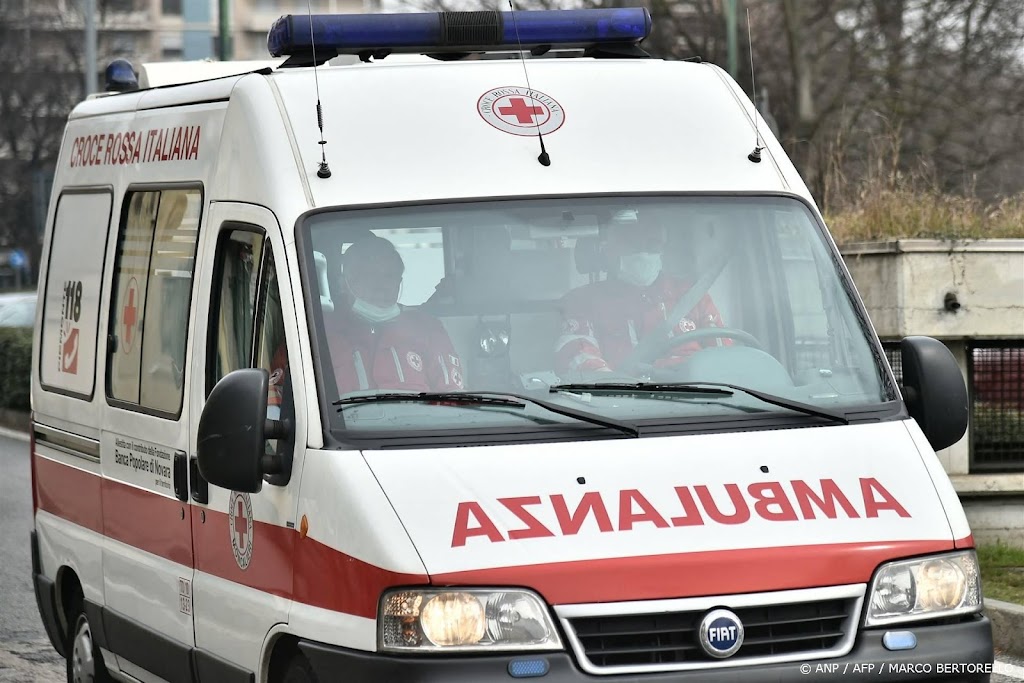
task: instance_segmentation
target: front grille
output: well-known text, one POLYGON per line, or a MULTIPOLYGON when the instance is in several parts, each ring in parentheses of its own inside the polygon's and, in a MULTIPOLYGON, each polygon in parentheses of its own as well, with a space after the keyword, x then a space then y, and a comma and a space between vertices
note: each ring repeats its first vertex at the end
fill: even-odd
MULTIPOLYGON (((701 620, 708 610, 682 612, 576 617, 568 620, 587 658, 595 667, 604 668, 611 667, 709 663, 721 661, 706 654, 699 643, 699 631, 701 620)), ((853 623, 851 618, 857 606, 856 599, 839 598, 785 604, 729 608, 740 618, 744 628, 744 639, 741 648, 728 662, 749 658, 792 655, 797 654, 811 656, 832 650, 840 646, 853 623)))

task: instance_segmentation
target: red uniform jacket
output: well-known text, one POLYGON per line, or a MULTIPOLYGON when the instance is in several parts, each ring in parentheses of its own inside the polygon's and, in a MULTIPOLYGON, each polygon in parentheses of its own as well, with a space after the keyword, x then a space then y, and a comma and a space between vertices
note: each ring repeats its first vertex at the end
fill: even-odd
MULTIPOLYGON (((651 286, 643 288, 615 279, 601 281, 580 287, 566 294, 562 302, 563 322, 562 335, 557 342, 556 353, 557 372, 614 370, 632 351, 639 341, 652 332, 664 321, 691 284, 662 273, 651 286)), ((709 296, 705 294, 692 310, 677 322, 671 333, 677 335, 703 327, 723 327, 721 316, 709 296)), ((731 340, 711 338, 682 344, 672 349, 669 355, 654 362, 655 366, 663 367, 677 364, 705 346, 731 344, 731 340)))
POLYGON ((347 311, 325 319, 325 324, 339 395, 365 389, 380 390, 455 391, 464 388, 463 366, 446 331, 440 321, 430 315, 405 309, 396 319, 373 325, 347 311))

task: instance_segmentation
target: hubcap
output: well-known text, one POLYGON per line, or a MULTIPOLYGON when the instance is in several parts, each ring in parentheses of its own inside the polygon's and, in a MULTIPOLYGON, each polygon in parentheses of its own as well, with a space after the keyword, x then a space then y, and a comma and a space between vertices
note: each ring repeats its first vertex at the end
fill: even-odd
POLYGON ((85 618, 81 619, 74 638, 72 652, 72 683, 92 683, 95 679, 96 664, 93 654, 93 642, 88 622, 85 618))

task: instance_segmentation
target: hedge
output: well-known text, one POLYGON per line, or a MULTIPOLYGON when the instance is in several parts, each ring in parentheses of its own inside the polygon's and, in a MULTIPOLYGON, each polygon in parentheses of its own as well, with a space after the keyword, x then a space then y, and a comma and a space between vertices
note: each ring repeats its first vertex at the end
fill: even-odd
POLYGON ((0 328, 0 408, 26 413, 30 411, 30 394, 32 351, 32 330, 24 328, 0 328))

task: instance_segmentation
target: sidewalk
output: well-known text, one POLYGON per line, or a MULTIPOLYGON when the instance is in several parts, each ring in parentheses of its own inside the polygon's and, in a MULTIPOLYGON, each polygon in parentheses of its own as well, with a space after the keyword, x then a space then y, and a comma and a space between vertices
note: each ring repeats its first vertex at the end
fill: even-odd
POLYGON ((1024 658, 1024 606, 991 599, 985 599, 985 612, 992 622, 994 644, 997 651, 1019 658, 1024 658))

